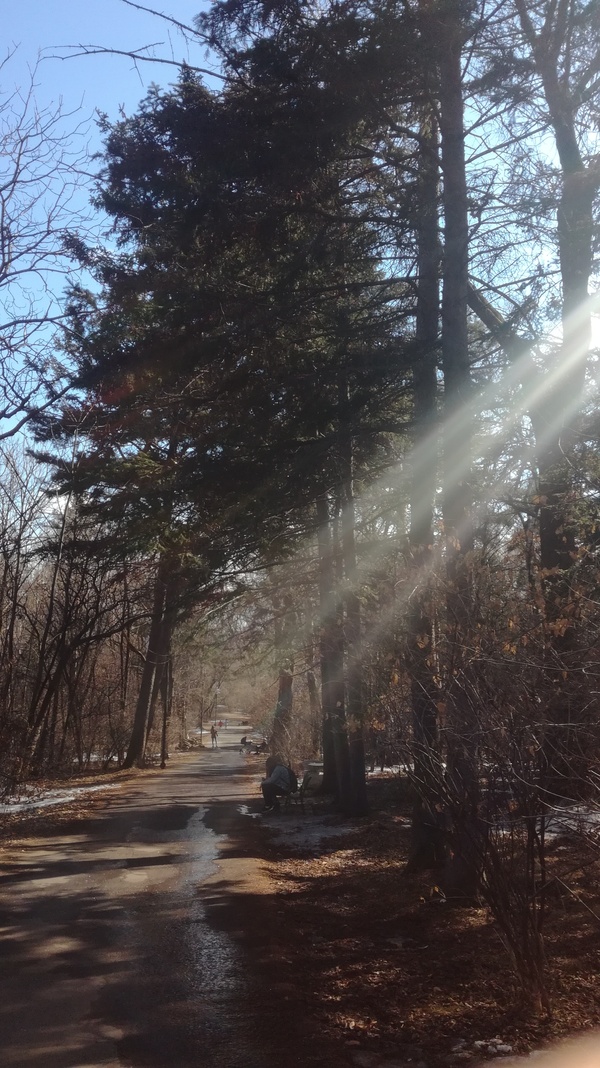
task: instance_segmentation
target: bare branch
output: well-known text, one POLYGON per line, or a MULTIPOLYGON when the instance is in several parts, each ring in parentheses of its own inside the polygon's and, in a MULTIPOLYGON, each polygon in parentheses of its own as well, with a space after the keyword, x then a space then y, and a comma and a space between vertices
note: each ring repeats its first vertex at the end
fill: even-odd
POLYGON ((181 22, 172 16, 156 10, 148 6, 138 3, 133 0, 121 0, 122 3, 137 10, 145 12, 161 19, 178 28, 184 36, 190 35, 195 39, 203 38, 208 44, 208 38, 195 28, 181 22))
POLYGON ((134 50, 124 50, 108 47, 89 44, 85 45, 63 46, 67 49, 73 49, 66 56, 58 53, 48 53, 46 58, 58 59, 62 61, 83 56, 98 55, 119 55, 130 59, 136 64, 140 62, 155 63, 175 67, 179 69, 185 68, 195 73, 226 82, 226 77, 213 70, 195 65, 183 60, 181 61, 143 54, 147 49, 155 47, 163 42, 157 42, 134 50))
MULTIPOLYGON (((35 68, 28 85, 0 96, 0 421, 3 425, 0 440, 17 433, 44 401, 44 395, 53 375, 47 375, 53 359, 55 344, 54 334, 63 317, 57 294, 56 280, 60 280, 60 290, 67 283, 73 266, 67 234, 87 224, 78 197, 88 177, 82 169, 82 160, 88 158, 84 139, 88 126, 78 118, 78 110, 66 114, 60 105, 39 109, 34 98, 35 68), (64 120, 76 115, 74 129, 66 130, 64 120), (82 140, 81 151, 73 147, 75 137, 82 140)), ((6 59, 0 66, 5 78, 10 74, 6 59)))

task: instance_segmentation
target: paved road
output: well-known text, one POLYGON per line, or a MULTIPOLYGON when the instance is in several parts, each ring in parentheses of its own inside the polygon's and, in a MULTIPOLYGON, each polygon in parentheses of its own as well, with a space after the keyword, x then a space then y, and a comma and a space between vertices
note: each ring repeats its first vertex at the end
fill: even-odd
POLYGON ((91 817, 4 851, 0 880, 0 1065, 4 1068, 118 1068, 264 1068, 272 1054, 255 1023, 257 991, 247 961, 226 927, 214 921, 221 903, 216 860, 222 838, 239 818, 239 807, 253 788, 236 747, 180 755, 165 769, 134 779, 105 805, 101 804, 91 817))

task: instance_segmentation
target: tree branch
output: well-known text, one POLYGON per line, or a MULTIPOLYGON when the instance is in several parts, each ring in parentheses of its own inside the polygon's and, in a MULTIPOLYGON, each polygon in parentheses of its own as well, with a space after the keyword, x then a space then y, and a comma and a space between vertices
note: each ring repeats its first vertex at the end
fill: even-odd
POLYGON ((53 52, 46 57, 62 60, 62 61, 82 56, 97 55, 120 55, 131 59, 135 64, 139 61, 166 65, 180 69, 184 67, 195 73, 219 80, 223 82, 227 80, 225 76, 207 68, 201 67, 191 64, 184 60, 179 61, 148 55, 142 55, 143 51, 163 42, 157 42, 139 49, 129 51, 102 46, 81 44, 63 47, 75 50, 64 56, 53 52))

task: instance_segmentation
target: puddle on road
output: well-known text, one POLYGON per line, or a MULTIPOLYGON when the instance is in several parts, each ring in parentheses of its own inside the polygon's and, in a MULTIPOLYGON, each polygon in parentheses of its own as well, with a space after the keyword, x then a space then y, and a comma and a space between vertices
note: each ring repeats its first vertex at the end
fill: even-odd
POLYGON ((261 817, 261 812, 254 812, 250 810, 249 806, 245 804, 238 805, 237 811, 242 815, 247 816, 251 818, 256 819, 261 817))
MULTIPOLYGON (((201 810, 189 823, 203 828, 198 840, 201 844, 201 851, 190 866, 186 883, 191 896, 188 900, 189 914, 185 929, 185 970, 188 990, 196 997, 196 1013, 195 1029, 205 1060, 213 1068, 264 1068, 264 1056, 254 1043, 252 1010, 248 1001, 248 973, 242 952, 229 935, 211 924, 210 909, 202 894, 202 887, 208 875, 217 871, 220 844, 223 836, 206 825, 206 810, 201 810)), ((253 815, 249 810, 244 814, 253 815)))
POLYGON ((237 952, 229 938, 224 934, 212 928, 204 915, 188 928, 186 947, 190 970, 190 986, 206 1002, 222 1009, 222 998, 240 994, 244 972, 237 952))
POLYGON ((219 839, 223 837, 205 824, 206 809, 201 809, 189 822, 188 827, 198 843, 198 851, 190 863, 186 879, 188 891, 191 895, 190 908, 190 924, 187 934, 187 949, 192 973, 190 977, 195 987, 210 998, 217 997, 237 991, 244 975, 235 945, 227 935, 211 926, 206 905, 199 892, 207 879, 217 871, 219 851, 219 839))
POLYGON ((172 832, 175 840, 185 839, 179 882, 167 888, 157 887, 153 893, 140 895, 129 914, 127 952, 137 951, 137 967, 134 975, 127 973, 123 982, 104 994, 103 1009, 99 1014, 105 1024, 123 1029, 123 1037, 116 1043, 123 1062, 139 1068, 164 1068, 168 1064, 191 1068, 203 1063, 214 1068, 264 1068, 264 1053, 254 1038, 253 997, 249 997, 249 979, 244 954, 227 932, 211 923, 211 908, 202 894, 206 879, 218 871, 219 847, 224 838, 205 824, 206 808, 199 807, 182 831, 172 832))
POLYGON ((185 838, 196 846, 193 856, 190 855, 190 869, 186 881, 190 885, 197 887, 216 872, 219 851, 218 844, 218 834, 206 824, 207 807, 199 806, 194 814, 188 820, 185 831, 185 838))

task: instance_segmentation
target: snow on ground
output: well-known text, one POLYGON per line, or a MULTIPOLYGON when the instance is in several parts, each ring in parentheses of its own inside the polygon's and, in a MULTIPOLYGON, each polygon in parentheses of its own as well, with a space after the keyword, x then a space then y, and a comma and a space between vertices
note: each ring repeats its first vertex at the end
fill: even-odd
POLYGON ((272 840, 296 853, 314 855, 324 852, 323 844, 327 839, 336 838, 355 830, 360 824, 335 816, 317 816, 307 815, 297 817, 284 812, 276 814, 267 814, 262 820, 268 826, 272 840))
POLYGON ((593 808, 580 805, 575 805, 563 808, 555 808, 546 819, 546 833, 554 837, 566 833, 597 837, 600 831, 600 812, 599 808, 593 808))
POLYGON ((5 798, 4 803, 0 804, 0 814, 7 814, 27 811, 70 802, 75 800, 82 795, 109 789, 113 783, 94 786, 85 786, 78 788, 67 788, 44 791, 24 797, 22 796, 5 798))
POLYGON ((310 805, 310 800, 304 813, 286 810, 274 812, 253 811, 245 804, 238 806, 239 813, 253 819, 259 819, 268 830, 272 841, 295 853, 315 856, 325 851, 324 846, 326 840, 340 837, 355 830, 360 824, 335 815, 316 815, 307 810, 310 805))

